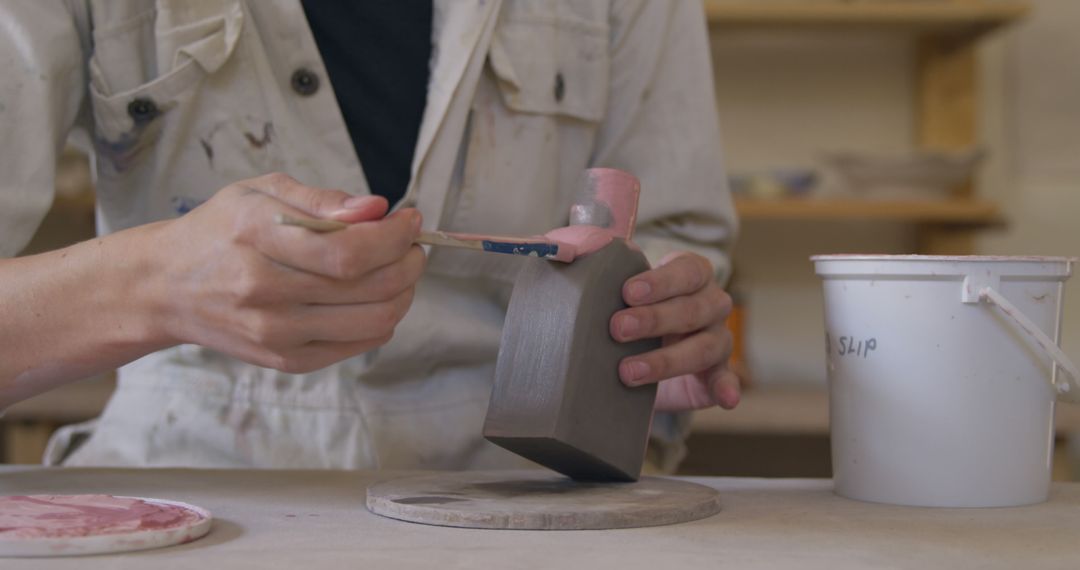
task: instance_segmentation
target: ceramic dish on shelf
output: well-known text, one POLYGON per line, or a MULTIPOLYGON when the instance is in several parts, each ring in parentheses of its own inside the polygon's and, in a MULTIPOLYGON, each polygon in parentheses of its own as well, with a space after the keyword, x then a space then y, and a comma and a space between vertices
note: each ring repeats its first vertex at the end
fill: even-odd
POLYGON ((729 179, 732 193, 737 196, 759 199, 775 199, 789 197, 799 197, 808 195, 816 186, 818 182, 818 175, 815 170, 808 168, 778 168, 760 172, 732 174, 729 179))
POLYGON ((836 173, 851 195, 868 198, 904 200, 909 199, 937 200, 948 199, 956 188, 970 179, 985 153, 981 148, 960 152, 922 151, 892 155, 882 155, 857 152, 832 153, 824 157, 825 164, 836 173))

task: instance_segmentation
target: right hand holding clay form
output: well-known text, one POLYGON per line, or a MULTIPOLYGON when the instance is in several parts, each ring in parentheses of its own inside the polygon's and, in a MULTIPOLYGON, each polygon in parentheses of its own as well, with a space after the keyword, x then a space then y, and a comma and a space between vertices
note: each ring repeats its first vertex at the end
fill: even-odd
POLYGON ((162 305, 162 332, 171 342, 200 344, 254 364, 293 373, 309 372, 387 343, 411 304, 415 285, 425 266, 424 250, 412 244, 420 229, 421 217, 415 209, 404 209, 386 217, 387 201, 379 196, 353 197, 341 191, 308 187, 285 175, 273 174, 232 184, 183 217, 163 224, 154 237, 160 266, 148 276, 162 305), (351 224, 346 230, 323 234, 273 223, 276 214, 337 220, 351 224))

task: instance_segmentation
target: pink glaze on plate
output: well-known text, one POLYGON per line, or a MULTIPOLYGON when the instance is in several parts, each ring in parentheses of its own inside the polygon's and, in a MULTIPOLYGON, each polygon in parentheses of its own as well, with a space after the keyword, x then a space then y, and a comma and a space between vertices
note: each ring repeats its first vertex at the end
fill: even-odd
POLYGON ((193 510, 175 505, 150 502, 139 499, 104 495, 32 495, 0 497, 0 539, 21 539, 62 538, 125 534, 140 531, 165 530, 193 525, 203 520, 203 515, 193 510))

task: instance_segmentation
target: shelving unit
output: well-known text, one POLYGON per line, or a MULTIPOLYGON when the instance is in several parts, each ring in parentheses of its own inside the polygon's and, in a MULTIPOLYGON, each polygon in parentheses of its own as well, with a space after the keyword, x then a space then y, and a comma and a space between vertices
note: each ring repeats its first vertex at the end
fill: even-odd
MULTIPOLYGON (((916 79, 914 92, 916 132, 915 147, 937 150, 966 150, 977 144, 978 86, 976 55, 979 37, 1023 18, 1031 10, 1030 2, 1019 0, 706 0, 705 7, 710 26, 743 29, 798 29, 881 30, 912 34, 916 52, 916 79)), ((919 252, 937 254, 967 254, 974 251, 971 230, 1003 223, 995 204, 976 199, 973 182, 969 181, 955 188, 949 201, 863 202, 856 199, 824 200, 739 201, 737 206, 744 220, 884 220, 917 223, 919 252)))
POLYGON ((980 34, 1008 24, 1024 16, 1029 10, 1028 3, 1012 0, 998 1, 901 0, 887 1, 788 1, 780 2, 754 1, 706 0, 706 13, 710 24, 720 26, 770 26, 855 26, 860 28, 877 27, 924 32, 958 34, 980 34))
MULTIPOLYGON (((716 408, 695 413, 693 424, 695 431, 735 433, 810 435, 828 436, 829 431, 828 396, 825 391, 806 388, 786 387, 788 388, 754 389, 744 394, 743 400, 735 410, 727 411, 716 408)), ((1055 430, 1059 435, 1080 432, 1080 406, 1058 406, 1055 418, 1055 430)))
POLYGON ((997 203, 972 199, 928 200, 866 200, 854 198, 836 199, 779 199, 775 200, 738 198, 735 203, 741 219, 748 221, 784 220, 835 221, 856 220, 946 224, 973 227, 986 227, 1003 223, 997 203))
MULTIPOLYGON (((914 82, 910 96, 914 104, 914 148, 951 151, 967 150, 978 144, 979 84, 977 73, 977 52, 981 39, 1024 18, 1032 9, 1031 1, 1015 0, 705 0, 705 8, 710 27, 728 30, 766 30, 773 32, 829 31, 837 34, 868 31, 909 36, 914 54, 914 82)), ((972 254, 974 232, 1006 223, 997 204, 977 197, 976 187, 970 180, 956 187, 945 200, 886 201, 851 198, 791 198, 774 200, 738 198, 735 205, 743 222, 831 222, 864 221, 910 224, 915 228, 918 253, 951 255, 972 254)), ((713 410, 696 414, 693 427, 697 437, 716 437, 722 434, 752 437, 783 435, 821 440, 828 435, 828 404, 825 390, 760 387, 746 394, 743 403, 733 412, 713 410)), ((1080 430, 1080 415, 1059 416, 1058 427, 1062 432, 1080 430)))
MULTIPOLYGON (((799 476, 828 477, 831 471, 828 447, 829 427, 829 395, 823 390, 788 387, 752 390, 745 393, 737 409, 728 411, 715 408, 695 413, 692 426, 692 435, 688 443, 691 453, 681 469, 688 474, 714 474, 718 472, 743 476, 799 476)), ((1054 429, 1059 438, 1066 438, 1080 431, 1080 406, 1058 406, 1055 416, 1054 429)), ((1071 465, 1066 446, 1060 444, 1054 449, 1053 478, 1060 481, 1076 480, 1079 475, 1071 465)))

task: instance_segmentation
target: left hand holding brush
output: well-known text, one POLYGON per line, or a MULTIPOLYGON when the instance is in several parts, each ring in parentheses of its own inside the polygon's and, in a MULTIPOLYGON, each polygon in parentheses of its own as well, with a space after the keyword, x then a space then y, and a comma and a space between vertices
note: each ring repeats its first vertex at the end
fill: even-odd
POLYGON ((380 197, 353 197, 341 191, 308 187, 285 175, 273 174, 234 183, 185 216, 162 224, 157 241, 161 267, 152 272, 144 287, 160 293, 164 344, 190 343, 205 346, 253 364, 293 373, 310 372, 387 343, 411 304, 415 288, 426 263, 422 249, 412 244, 421 226, 420 212, 405 208, 387 216, 387 201, 380 197), (272 222, 277 215, 314 223, 341 224, 345 229, 324 235, 272 222))
POLYGON ((657 267, 632 277, 624 284, 622 294, 629 307, 616 313, 610 321, 610 333, 615 340, 625 342, 646 338, 662 337, 664 346, 656 350, 624 359, 619 366, 620 378, 629 386, 659 382, 656 404, 656 411, 683 411, 719 405, 726 409, 735 408, 740 398, 739 378, 726 366, 732 345, 732 336, 724 324, 732 308, 732 300, 716 281, 711 263, 702 256, 687 252, 675 252, 663 258, 657 267))

